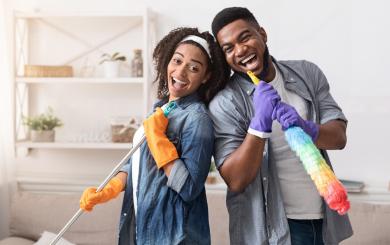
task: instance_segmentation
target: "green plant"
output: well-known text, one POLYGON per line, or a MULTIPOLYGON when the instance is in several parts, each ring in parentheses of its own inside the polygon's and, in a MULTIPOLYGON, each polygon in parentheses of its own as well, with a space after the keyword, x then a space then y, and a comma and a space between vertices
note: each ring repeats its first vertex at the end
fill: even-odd
POLYGON ((29 117, 23 117, 23 124, 29 127, 29 129, 39 131, 49 130, 53 130, 55 127, 59 127, 63 125, 60 119, 54 116, 53 113, 53 109, 50 107, 48 107, 47 111, 37 116, 29 117))
POLYGON ((111 55, 107 53, 104 53, 101 57, 102 59, 99 63, 99 64, 103 64, 105 62, 112 61, 110 62, 117 61, 126 61, 126 57, 122 55, 121 56, 119 52, 115 52, 115 53, 111 55))
POLYGON ((213 158, 211 161, 209 172, 215 172, 216 170, 215 162, 213 158))

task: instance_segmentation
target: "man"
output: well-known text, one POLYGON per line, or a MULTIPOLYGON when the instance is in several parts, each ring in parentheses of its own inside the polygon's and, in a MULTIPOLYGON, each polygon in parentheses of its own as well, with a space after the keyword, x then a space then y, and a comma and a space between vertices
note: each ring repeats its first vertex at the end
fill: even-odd
POLYGON ((290 149, 282 131, 293 125, 299 126, 311 137, 330 166, 330 161, 325 150, 334 149, 344 149, 346 142, 346 118, 329 92, 329 85, 323 73, 315 64, 305 61, 278 61, 268 54, 267 35, 264 29, 260 26, 251 12, 245 8, 232 7, 224 9, 216 15, 212 23, 212 31, 225 55, 226 61, 234 72, 226 86, 210 103, 209 108, 214 124, 216 134, 215 161, 220 173, 228 186, 227 203, 230 219, 230 244, 336 244, 353 234, 347 215, 341 216, 327 207, 300 161, 290 149), (246 74, 249 69, 263 81, 256 87, 246 74))

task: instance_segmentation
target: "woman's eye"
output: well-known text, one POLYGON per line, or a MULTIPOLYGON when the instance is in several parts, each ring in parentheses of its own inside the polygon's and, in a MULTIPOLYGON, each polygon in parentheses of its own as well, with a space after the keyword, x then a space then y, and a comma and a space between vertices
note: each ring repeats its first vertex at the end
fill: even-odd
POLYGON ((195 72, 199 71, 199 68, 196 66, 189 66, 189 70, 193 72, 195 72))
POLYGON ((174 64, 180 64, 181 61, 179 60, 181 59, 173 58, 172 61, 174 64))

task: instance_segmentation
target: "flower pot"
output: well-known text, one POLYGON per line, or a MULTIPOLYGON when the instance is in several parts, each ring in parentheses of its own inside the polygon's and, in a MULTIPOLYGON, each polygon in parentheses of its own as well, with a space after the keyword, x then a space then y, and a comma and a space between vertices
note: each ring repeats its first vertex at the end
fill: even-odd
POLYGON ((214 171, 211 172, 210 171, 207 177, 206 182, 208 184, 216 184, 218 181, 218 174, 214 171))
POLYGON ((31 130, 30 135, 31 141, 34 142, 54 142, 55 136, 55 131, 53 130, 31 130))
POLYGON ((107 61, 103 63, 104 67, 104 73, 105 77, 109 78, 118 77, 119 75, 119 63, 117 62, 111 61, 107 61))

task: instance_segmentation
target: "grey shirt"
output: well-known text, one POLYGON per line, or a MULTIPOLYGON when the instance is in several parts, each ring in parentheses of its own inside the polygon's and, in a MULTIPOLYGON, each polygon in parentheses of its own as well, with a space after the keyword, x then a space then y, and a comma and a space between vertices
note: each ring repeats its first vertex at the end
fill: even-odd
MULTIPOLYGON (((241 193, 227 192, 227 206, 229 215, 230 244, 291 244, 289 230, 281 193, 276 167, 268 161, 270 152, 267 143, 261 168, 253 182, 241 193)), ((209 104, 210 115, 214 123, 215 135, 215 161, 218 168, 222 165, 225 159, 240 146, 246 136, 250 121, 254 113, 252 99, 255 85, 238 74, 234 74, 226 86, 224 90, 220 91, 209 104)), ((342 111, 329 92, 329 85, 326 78, 322 72, 315 64, 305 61, 273 61, 281 72, 286 89, 299 95, 306 101, 309 119, 321 124, 336 119, 347 121, 342 111)), ((323 236, 325 244, 336 244, 352 235, 352 229, 347 215, 341 216, 325 205, 323 228, 323 236)), ((320 151, 329 165, 330 161, 326 151, 320 151)))

